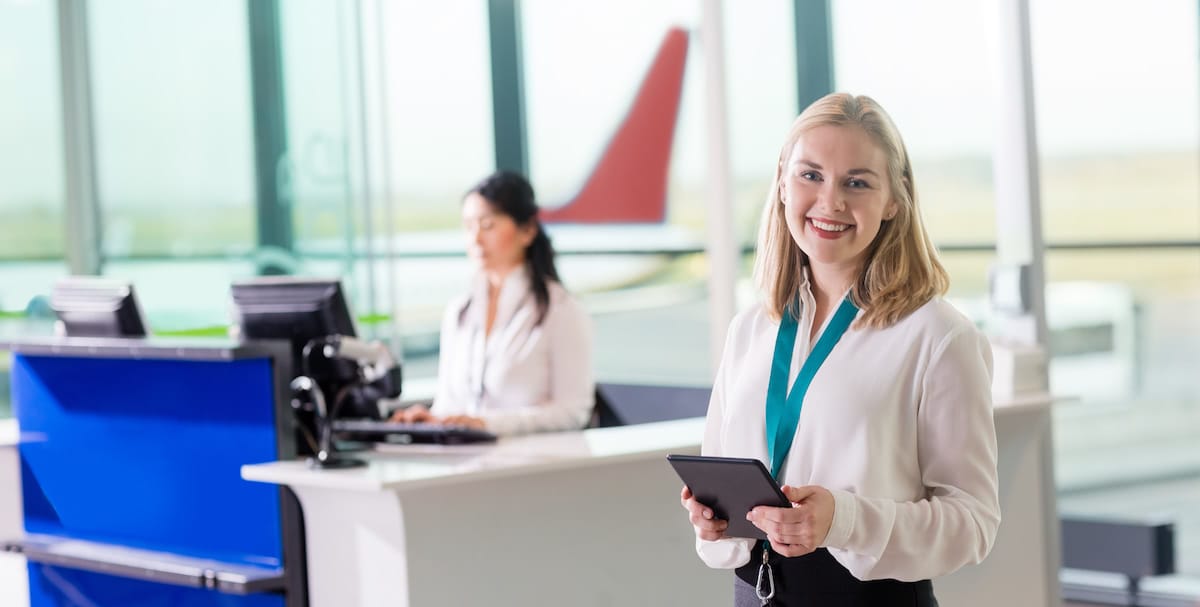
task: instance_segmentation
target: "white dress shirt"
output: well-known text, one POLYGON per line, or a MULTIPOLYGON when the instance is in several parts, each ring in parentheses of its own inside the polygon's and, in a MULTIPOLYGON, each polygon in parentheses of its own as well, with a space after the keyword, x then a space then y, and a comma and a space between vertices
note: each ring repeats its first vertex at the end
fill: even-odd
MULTIPOLYGON (((780 485, 822 485, 834 495, 836 512, 823 546, 859 580, 894 578, 905 582, 932 578, 981 561, 990 551, 1000 520, 997 478, 997 450, 991 396, 991 351, 987 341, 968 319, 939 297, 887 329, 848 329, 816 374, 805 397, 795 438, 779 475, 780 485)), ((765 436, 765 402, 778 324, 761 305, 737 315, 731 324, 711 398, 702 448, 703 455, 758 458, 770 469, 765 436)), ((736 568, 750 561, 753 539, 728 538, 716 541, 697 540, 697 553, 712 568, 736 568)), ((801 313, 788 384, 789 391, 815 340, 809 338, 815 303, 807 280, 801 291, 801 313)))
POLYGON ((538 307, 524 267, 511 271, 501 288, 491 335, 486 335, 487 282, 482 274, 475 277, 471 292, 448 304, 441 328, 438 389, 431 411, 438 416, 461 414, 482 417, 488 430, 499 435, 583 428, 591 413, 594 402, 591 320, 582 307, 558 282, 548 282, 549 302, 543 322, 537 324, 538 307))

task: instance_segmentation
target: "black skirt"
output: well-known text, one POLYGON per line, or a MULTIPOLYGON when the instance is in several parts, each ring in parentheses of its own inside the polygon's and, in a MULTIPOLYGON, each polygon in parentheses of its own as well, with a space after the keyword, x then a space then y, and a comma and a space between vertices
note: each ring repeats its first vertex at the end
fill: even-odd
MULTIPOLYGON (((768 605, 775 607, 835 606, 842 607, 938 607, 930 581, 904 582, 893 579, 861 581, 854 577, 823 548, 804 556, 785 558, 771 551, 769 561, 774 574, 775 594, 768 605)), ((761 561, 761 548, 756 546, 750 563, 736 570, 735 607, 757 607, 761 604, 754 592, 761 561)))

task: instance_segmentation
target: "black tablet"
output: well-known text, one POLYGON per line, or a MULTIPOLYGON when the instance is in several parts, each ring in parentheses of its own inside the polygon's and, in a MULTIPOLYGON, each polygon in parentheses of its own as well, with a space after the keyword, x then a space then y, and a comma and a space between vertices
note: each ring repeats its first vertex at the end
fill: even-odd
POLYGON ((669 462, 699 502, 711 508, 717 518, 727 520, 729 524, 725 534, 730 537, 766 539, 766 534, 745 519, 746 513, 757 506, 790 507, 790 503, 762 463, 758 459, 681 455, 667 455, 669 462))

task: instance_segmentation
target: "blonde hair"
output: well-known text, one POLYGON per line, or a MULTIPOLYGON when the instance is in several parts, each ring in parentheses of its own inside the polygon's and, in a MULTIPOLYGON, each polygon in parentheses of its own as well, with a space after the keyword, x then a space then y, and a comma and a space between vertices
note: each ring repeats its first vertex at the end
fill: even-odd
POLYGON ((781 181, 797 140, 811 129, 822 126, 852 126, 860 128, 880 147, 887 157, 889 188, 898 210, 892 219, 883 221, 878 234, 869 247, 863 269, 853 285, 852 300, 864 313, 856 327, 886 328, 948 290, 949 279, 923 224, 919 210, 910 159, 898 130, 880 105, 869 97, 835 93, 819 99, 803 111, 793 124, 781 152, 770 191, 765 202, 760 223, 754 271, 755 281, 765 294, 768 313, 776 320, 792 305, 801 286, 807 258, 790 234, 780 196, 781 181))

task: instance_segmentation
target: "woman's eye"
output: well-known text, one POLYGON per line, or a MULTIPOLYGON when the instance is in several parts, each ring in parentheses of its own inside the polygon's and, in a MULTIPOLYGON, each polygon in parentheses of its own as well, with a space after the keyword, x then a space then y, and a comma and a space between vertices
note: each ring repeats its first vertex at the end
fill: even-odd
POLYGON ((848 186, 852 188, 870 188, 869 183, 864 180, 860 179, 850 179, 847 183, 848 186))
POLYGON ((804 171, 799 174, 799 177, 802 179, 812 181, 820 181, 821 179, 820 174, 814 171, 804 171))

